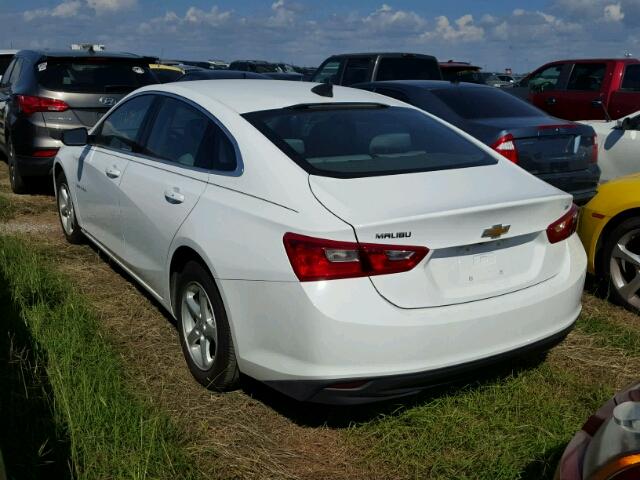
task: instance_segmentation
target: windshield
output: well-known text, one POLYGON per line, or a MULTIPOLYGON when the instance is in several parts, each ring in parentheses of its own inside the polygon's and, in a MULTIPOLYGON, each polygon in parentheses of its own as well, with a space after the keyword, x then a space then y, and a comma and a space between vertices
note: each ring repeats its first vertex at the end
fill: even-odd
POLYGON ((311 174, 345 178, 451 169, 495 164, 496 160, 484 151, 449 128, 418 110, 369 104, 321 104, 249 113, 243 116, 293 160, 311 174))
POLYGON ((36 66, 38 81, 41 86, 49 90, 68 92, 91 93, 126 93, 146 85, 157 83, 147 65, 101 57, 97 57, 93 59, 74 59, 64 60, 50 59, 36 66))
POLYGON ((467 119, 515 117, 537 117, 547 115, 528 103, 508 93, 492 87, 462 87, 458 88, 450 88, 431 91, 435 95, 461 117, 467 119))

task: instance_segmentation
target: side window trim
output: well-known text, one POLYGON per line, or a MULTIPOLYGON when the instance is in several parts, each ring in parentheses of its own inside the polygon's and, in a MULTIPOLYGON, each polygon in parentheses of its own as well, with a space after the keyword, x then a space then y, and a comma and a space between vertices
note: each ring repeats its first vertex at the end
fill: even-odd
POLYGON ((146 91, 129 97, 130 100, 138 96, 151 94, 156 97, 143 122, 144 124, 141 130, 144 130, 140 147, 146 151, 146 143, 151 132, 151 128, 162 103, 162 97, 169 97, 185 103, 194 108, 201 113, 216 125, 229 141, 233 147, 236 160, 236 169, 228 171, 182 165, 139 152, 131 152, 131 155, 155 161, 174 166, 178 165, 182 168, 200 171, 222 176, 240 177, 244 171, 244 162, 237 142, 233 136, 225 126, 212 114, 194 102, 189 99, 170 92, 156 91, 146 91), (149 117, 153 114, 153 118, 149 117))

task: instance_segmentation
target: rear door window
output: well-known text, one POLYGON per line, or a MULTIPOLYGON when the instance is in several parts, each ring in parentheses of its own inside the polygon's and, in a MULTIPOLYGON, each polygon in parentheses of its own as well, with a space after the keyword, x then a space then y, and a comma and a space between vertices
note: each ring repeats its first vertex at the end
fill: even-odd
POLYGON ((367 81, 369 77, 369 73, 372 67, 372 59, 369 57, 356 57, 347 59, 342 81, 342 85, 346 86, 367 81))
POLYGON ((295 162, 311 174, 334 177, 347 178, 462 168, 495 164, 496 160, 482 149, 438 121, 415 109, 364 104, 334 105, 323 104, 250 113, 243 116, 295 162))
POLYGON ((376 79, 380 81, 391 80, 400 80, 421 79, 426 80, 431 79, 438 80, 443 79, 438 65, 436 61, 427 58, 415 57, 383 57, 379 61, 376 79))
POLYGON ((17 58, 9 75, 7 83, 10 85, 15 85, 20 77, 24 63, 24 60, 21 58, 17 58))
POLYGON ((151 95, 140 95, 124 102, 105 119, 100 126, 98 131, 95 135, 94 145, 106 147, 127 152, 136 152, 140 150, 139 144, 141 129, 148 112, 154 100, 155 96, 151 95))
POLYGON ((533 74, 528 80, 528 85, 531 92, 539 93, 551 90, 557 90, 559 87, 559 82, 562 71, 564 67, 564 64, 556 64, 533 74))
POLYGON ((339 73, 341 65, 340 60, 330 60, 323 65, 318 72, 316 72, 313 78, 313 82, 325 83, 323 82, 339 83, 339 73))
POLYGON ((567 90, 582 91, 600 91, 606 70, 606 63, 576 63, 568 80, 567 90))
POLYGON ((229 139, 219 126, 203 113, 182 101, 172 98, 164 98, 151 127, 150 133, 145 143, 143 152, 150 156, 185 166, 224 171, 234 171, 237 164, 234 147, 229 139))
POLYGON ((640 64, 632 64, 626 66, 622 84, 621 89, 628 91, 640 91, 640 64))
POLYGON ((97 57, 90 59, 79 58, 63 59, 50 59, 37 65, 38 82, 43 88, 55 91, 85 93, 126 93, 146 85, 157 83, 147 65, 128 61, 124 61, 102 57, 97 57))

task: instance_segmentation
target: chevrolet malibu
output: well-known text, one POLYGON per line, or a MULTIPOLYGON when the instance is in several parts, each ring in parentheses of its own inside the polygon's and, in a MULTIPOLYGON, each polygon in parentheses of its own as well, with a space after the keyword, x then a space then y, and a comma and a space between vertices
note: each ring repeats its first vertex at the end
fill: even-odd
POLYGON ((577 213, 570 196, 534 177, 470 136, 431 115, 399 101, 370 92, 328 85, 267 80, 216 80, 147 86, 127 96, 90 130, 67 131, 53 170, 62 231, 71 243, 87 238, 119 264, 175 317, 187 366, 198 381, 216 391, 234 389, 242 372, 298 400, 325 403, 358 403, 411 394, 480 366, 534 350, 550 348, 567 334, 579 313, 586 266, 585 253, 575 233, 577 213))

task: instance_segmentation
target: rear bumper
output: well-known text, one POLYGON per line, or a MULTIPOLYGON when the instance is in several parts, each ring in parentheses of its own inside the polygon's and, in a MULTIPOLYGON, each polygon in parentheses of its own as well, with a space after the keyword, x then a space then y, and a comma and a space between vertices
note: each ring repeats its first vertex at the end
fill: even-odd
POLYGON ((53 167, 54 157, 48 158, 17 156, 17 163, 19 174, 26 177, 39 176, 46 176, 50 175, 53 167))
POLYGON ((565 244, 567 252, 558 274, 545 282, 511 293, 483 300, 440 307, 409 309, 398 308, 379 295, 367 278, 319 282, 264 282, 217 279, 228 313, 241 371, 299 400, 323 402, 359 403, 416 392, 434 381, 439 383, 481 364, 556 342, 565 335, 579 314, 586 267, 586 254, 575 234, 565 244), (335 383, 366 380, 360 392, 326 392, 326 387, 335 383))
POLYGON ((470 362, 422 372, 365 379, 365 383, 355 388, 332 388, 332 385, 354 382, 354 378, 328 381, 318 380, 266 381, 265 384, 278 391, 298 400, 335 405, 348 405, 368 403, 402 397, 418 393, 426 389, 463 379, 470 378, 482 368, 514 358, 523 357, 529 354, 547 351, 564 340, 573 327, 573 322, 569 327, 548 337, 511 351, 470 362))
POLYGON ((538 178, 572 195, 576 204, 581 205, 585 204, 596 194, 601 172, 596 163, 587 169, 573 172, 565 172, 537 174, 538 178))

